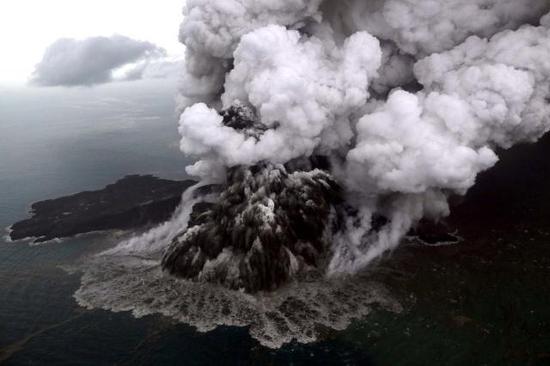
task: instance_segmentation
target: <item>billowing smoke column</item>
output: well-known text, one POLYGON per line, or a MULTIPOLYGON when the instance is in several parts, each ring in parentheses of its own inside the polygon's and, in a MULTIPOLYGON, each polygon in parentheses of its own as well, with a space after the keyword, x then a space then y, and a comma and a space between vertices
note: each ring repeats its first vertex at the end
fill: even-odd
POLYGON ((271 289, 310 266, 325 266, 329 274, 357 272, 387 250, 395 248, 403 236, 422 218, 437 219, 449 214, 448 197, 463 194, 475 183, 476 175, 497 163, 496 149, 536 140, 550 129, 550 14, 550 2, 543 0, 188 0, 179 38, 187 47, 186 71, 181 88, 181 150, 201 157, 187 172, 220 184, 221 192, 197 221, 175 239, 163 258, 164 268, 173 274, 192 279, 204 279, 251 291, 271 289))

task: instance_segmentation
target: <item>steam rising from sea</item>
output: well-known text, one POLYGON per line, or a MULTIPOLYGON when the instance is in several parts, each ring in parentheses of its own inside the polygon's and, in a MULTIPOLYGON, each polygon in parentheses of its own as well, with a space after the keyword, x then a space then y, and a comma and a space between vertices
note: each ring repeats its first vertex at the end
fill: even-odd
MULTIPOLYGON (((342 187, 346 215, 330 238, 326 264, 270 294, 248 295, 214 286, 179 280, 162 273, 159 262, 165 249, 185 230, 194 200, 188 195, 174 218, 163 226, 101 254, 86 264, 82 287, 75 296, 83 306, 132 311, 137 315, 158 312, 206 330, 221 324, 249 326, 252 335, 268 346, 277 346, 294 338, 300 341, 314 341, 316 323, 338 329, 346 326, 351 318, 366 315, 374 302, 396 311, 400 308, 381 287, 364 279, 359 273, 381 254, 396 247, 405 235, 423 218, 436 220, 449 214, 448 197, 465 194, 474 184, 478 174, 497 163, 496 148, 508 148, 517 143, 535 141, 550 129, 550 14, 550 2, 541 0, 188 0, 179 39, 187 46, 185 73, 181 84, 179 129, 182 151, 200 159, 186 171, 210 182, 224 184, 228 169, 253 167, 259 164, 284 164, 321 155, 331 163, 327 173, 342 187), (227 123, 222 112, 241 105, 256 119, 243 130, 227 123), (341 274, 357 274, 352 279, 341 274)), ((259 204, 268 219, 278 215, 267 194, 259 204)), ((203 259, 207 263, 221 263, 223 258, 203 259)))

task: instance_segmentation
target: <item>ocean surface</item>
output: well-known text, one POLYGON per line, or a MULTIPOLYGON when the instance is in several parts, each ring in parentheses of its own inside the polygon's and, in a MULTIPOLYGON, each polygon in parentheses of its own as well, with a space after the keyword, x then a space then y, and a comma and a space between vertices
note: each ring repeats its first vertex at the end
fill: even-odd
MULTIPOLYGON (((543 157, 550 151, 548 142, 539 149, 520 151, 518 162, 510 160, 506 171, 523 168, 519 174, 487 175, 458 211, 460 215, 455 221, 461 228, 462 243, 447 247, 431 247, 414 244, 405 245, 372 269, 371 276, 384 285, 401 301, 404 311, 399 314, 380 309, 342 331, 324 329, 320 341, 310 344, 290 343, 278 349, 265 348, 249 335, 248 329, 223 326, 207 333, 198 332, 192 327, 159 315, 150 315, 136 319, 130 313, 83 309, 72 296, 80 288, 81 275, 65 269, 118 243, 120 233, 96 233, 39 245, 0 239, 0 364, 7 365, 469 365, 550 365, 550 229, 547 184, 550 180, 550 167, 543 157), (519 191, 516 187, 534 187, 519 191)), ((97 88, 69 89, 30 89, 0 88, 0 228, 26 217, 31 202, 102 187, 128 174, 153 174, 163 178, 186 179, 184 168, 190 161, 179 152, 173 86, 159 81, 143 85, 129 83, 97 88)))

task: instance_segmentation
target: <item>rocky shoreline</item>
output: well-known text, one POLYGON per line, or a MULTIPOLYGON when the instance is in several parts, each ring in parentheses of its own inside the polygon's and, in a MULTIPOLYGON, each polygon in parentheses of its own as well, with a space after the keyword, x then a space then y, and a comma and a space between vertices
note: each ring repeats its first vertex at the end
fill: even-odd
POLYGON ((131 229, 159 223, 168 220, 180 202, 182 193, 197 182, 191 180, 175 181, 158 178, 151 175, 129 175, 99 190, 82 192, 54 199, 36 202, 31 205, 31 217, 13 224, 9 229, 9 237, 12 241, 32 238, 35 243, 68 237, 89 232, 117 229, 131 229))

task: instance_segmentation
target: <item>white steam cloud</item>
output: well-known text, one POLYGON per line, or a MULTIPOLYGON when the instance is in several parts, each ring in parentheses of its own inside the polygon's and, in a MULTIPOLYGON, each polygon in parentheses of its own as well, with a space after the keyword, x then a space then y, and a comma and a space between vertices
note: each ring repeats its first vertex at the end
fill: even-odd
POLYGON ((31 79, 31 83, 42 86, 86 86, 110 82, 116 79, 126 80, 143 78, 153 72, 153 76, 160 74, 157 70, 164 71, 158 68, 166 65, 159 65, 159 59, 165 56, 165 50, 149 42, 135 40, 124 36, 115 35, 111 37, 95 37, 79 40, 64 38, 56 41, 48 47, 41 61, 37 64, 31 79), (126 66, 127 70, 119 78, 114 75, 117 70, 126 66))
POLYGON ((449 214, 447 199, 451 194, 464 194, 475 183, 476 175, 497 163, 496 148, 507 148, 517 143, 534 141, 550 129, 550 14, 541 19, 550 9, 550 3, 545 0, 347 0, 269 0, 189 0, 180 37, 187 46, 186 74, 182 83, 180 132, 182 151, 202 157, 198 163, 187 169, 192 174, 215 177, 217 168, 268 161, 282 163, 298 157, 322 154, 332 157, 333 173, 344 186, 349 200, 360 213, 360 219, 350 217, 344 231, 334 239, 331 273, 356 272, 385 251, 394 248, 403 236, 423 217, 435 219, 449 214), (252 106, 267 129, 259 138, 249 137, 223 124, 218 111, 236 104, 252 106), (371 228, 371 217, 382 214, 390 222, 373 235, 371 228))

